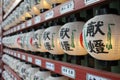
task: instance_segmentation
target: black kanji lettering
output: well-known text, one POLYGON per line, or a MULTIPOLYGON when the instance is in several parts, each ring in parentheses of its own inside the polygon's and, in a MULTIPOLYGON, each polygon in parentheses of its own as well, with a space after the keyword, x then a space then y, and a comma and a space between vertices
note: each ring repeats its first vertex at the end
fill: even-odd
POLYGON ((87 35, 86 35, 87 37, 89 33, 89 36, 92 36, 93 38, 94 34, 94 26, 96 22, 92 22, 88 24, 87 31, 87 35))
POLYGON ((74 50, 70 49, 70 43, 69 45, 68 41, 63 41, 65 42, 61 42, 61 44, 64 50, 68 51, 72 51, 74 50))
POLYGON ((109 52, 104 52, 104 48, 105 46, 102 42, 102 40, 94 40, 93 43, 94 41, 95 48, 97 53, 107 53, 109 52))
POLYGON ((100 28, 102 25, 103 27, 103 21, 98 21, 96 25, 94 26, 96 26, 96 30, 94 34, 96 34, 98 32, 103 35, 105 35, 105 32, 104 34, 100 28))
POLYGON ((92 22, 88 24, 87 31, 87 35, 86 36, 88 36, 88 35, 94 37, 96 33, 97 35, 98 31, 101 35, 105 35, 104 31, 103 33, 102 30, 99 28, 102 27, 104 25, 103 22, 104 21, 100 21, 96 22, 92 22), (96 27, 96 28, 95 29, 95 27, 96 27))
POLYGON ((90 41, 89 40, 88 46, 90 50, 90 52, 92 52, 96 53, 96 51, 94 49, 94 44, 90 41))
POLYGON ((50 32, 45 32, 43 38, 44 40, 49 39, 50 41, 50 36, 49 38, 50 32))
POLYGON ((63 40, 64 39, 66 35, 67 38, 70 38, 68 34, 66 33, 69 32, 69 28, 62 28, 60 32, 60 36, 63 40))
POLYGON ((50 43, 48 42, 46 42, 45 45, 46 49, 49 50, 53 50, 51 47, 50 43))

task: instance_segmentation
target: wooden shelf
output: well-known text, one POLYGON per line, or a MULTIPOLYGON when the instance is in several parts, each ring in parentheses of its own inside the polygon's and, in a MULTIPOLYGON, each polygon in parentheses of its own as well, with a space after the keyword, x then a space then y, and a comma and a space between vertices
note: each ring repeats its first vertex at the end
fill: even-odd
POLYGON ((14 80, 22 80, 10 67, 6 65, 4 65, 4 69, 10 72, 12 72, 10 73, 14 76, 13 77, 17 78, 14 80))
POLYGON ((26 62, 30 62, 31 63, 47 69, 56 73, 59 73, 60 74, 68 77, 75 80, 90 80, 86 78, 90 78, 90 76, 96 78, 96 80, 120 80, 120 74, 113 73, 104 71, 98 70, 91 68, 80 66, 76 65, 63 62, 53 60, 45 58, 38 56, 33 55, 26 53, 18 51, 16 51, 9 49, 4 49, 3 51, 8 54, 10 55, 26 61, 26 62))
POLYGON ((28 28, 35 27, 35 25, 40 24, 49 20, 50 20, 61 17, 61 16, 65 16, 66 15, 74 12, 80 10, 88 8, 93 7, 96 5, 101 5, 99 4, 104 3, 110 0, 89 0, 87 1, 89 2, 84 2, 88 0, 72 0, 71 0, 67 2, 58 6, 43 13, 35 17, 34 17, 31 19, 12 28, 11 28, 3 33, 4 36, 18 31, 28 28))

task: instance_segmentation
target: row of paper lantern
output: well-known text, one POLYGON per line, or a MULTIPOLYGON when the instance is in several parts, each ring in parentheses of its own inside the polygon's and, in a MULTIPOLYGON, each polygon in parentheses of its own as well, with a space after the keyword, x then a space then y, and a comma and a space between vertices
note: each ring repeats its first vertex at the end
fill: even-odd
POLYGON ((46 29, 41 29, 34 32, 35 31, 33 31, 26 33, 16 35, 12 36, 6 37, 3 38, 3 44, 8 47, 12 48, 16 48, 23 49, 27 51, 31 51, 36 52, 34 51, 46 52, 50 52, 52 54, 58 55, 62 54, 67 53, 71 55, 86 55, 87 53, 83 46, 82 41, 82 27, 84 24, 84 22, 70 22, 72 23, 68 23, 62 26, 56 25, 58 26, 52 26, 46 29), (78 37, 79 35, 79 39, 78 37))
POLYGON ((12 74, 12 73, 6 70, 5 69, 2 73, 2 76, 4 80, 17 80, 12 74))
POLYGON ((3 55, 2 59, 4 63, 5 63, 11 67, 11 69, 12 69, 19 74, 19 76, 25 80, 67 80, 69 79, 63 76, 58 76, 56 77, 51 75, 51 72, 47 70, 43 69, 40 70, 39 67, 34 67, 30 64, 24 62, 16 59, 17 58, 9 57, 11 56, 4 54, 6 55, 3 55))
POLYGON ((39 12, 42 11, 51 9, 53 4, 60 4, 65 2, 69 0, 23 0, 25 1, 21 3, 20 6, 15 9, 10 15, 2 24, 4 26, 2 26, 4 30, 8 30, 9 28, 14 26, 25 21, 30 18, 31 18, 36 15, 38 15, 43 12, 39 12))
POLYGON ((8 46, 12 48, 18 48, 26 50, 36 51, 45 52, 47 51, 51 53, 52 54, 59 55, 57 54, 62 54, 66 53, 70 55, 86 55, 88 51, 88 53, 95 58, 101 60, 120 60, 120 40, 119 34, 120 17, 119 15, 111 14, 103 14, 105 15, 100 15, 96 16, 89 20, 85 23, 81 21, 82 22, 69 22, 62 26, 53 26, 48 28, 44 30, 44 29, 37 30, 36 32, 30 32, 17 35, 8 37, 5 37, 3 40, 4 45, 8 46), (10 43, 11 44, 6 44, 6 43, 10 43), (9 40, 13 40, 12 42, 9 40))

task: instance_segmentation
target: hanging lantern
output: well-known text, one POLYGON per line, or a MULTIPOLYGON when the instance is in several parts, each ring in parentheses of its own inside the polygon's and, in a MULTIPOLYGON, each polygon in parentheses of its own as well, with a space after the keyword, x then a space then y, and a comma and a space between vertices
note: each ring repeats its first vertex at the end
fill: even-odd
POLYGON ((20 63, 20 60, 14 60, 13 62, 14 66, 13 64, 12 68, 15 72, 16 66, 16 65, 19 61, 20 63))
POLYGON ((34 74, 38 72, 36 71, 39 71, 39 68, 35 68, 31 67, 33 68, 28 68, 26 71, 26 80, 34 80, 34 74))
POLYGON ((31 68, 31 65, 29 64, 23 64, 20 69, 19 73, 20 75, 19 76, 24 79, 26 78, 25 73, 28 68, 31 68))
POLYGON ((18 36, 17 34, 15 40, 16 48, 19 48, 20 50, 21 46, 20 41, 22 34, 18 34, 18 36))
POLYGON ((54 7, 67 1, 69 0, 46 0, 50 5, 54 7))
POLYGON ((42 34, 44 30, 45 29, 42 29, 35 31, 32 44, 33 44, 33 45, 37 52, 38 51, 43 52, 47 52, 47 50, 45 48, 43 43, 42 42, 42 34))
POLYGON ((38 71, 34 76, 34 80, 44 80, 50 76, 50 71, 38 71))
POLYGON ((28 47, 28 45, 29 47, 28 42, 30 38, 29 36, 30 32, 29 32, 25 34, 23 42, 25 43, 23 43, 24 47, 24 50, 28 51, 29 50, 28 47))
POLYGON ((101 60, 120 60, 120 48, 119 43, 120 45, 119 39, 120 41, 119 34, 120 36, 119 32, 120 28, 119 30, 120 22, 120 17, 119 15, 111 14, 104 14, 102 15, 98 15, 89 20, 84 26, 83 31, 83 39, 85 47, 90 55, 95 58, 101 60))
POLYGON ((26 50, 25 46, 25 42, 26 34, 28 33, 22 33, 24 34, 19 34, 21 35, 20 38, 19 42, 20 46, 20 49, 26 50))
POLYGON ((86 55, 87 53, 84 47, 83 46, 82 32, 82 28, 84 24, 84 22, 70 22, 68 23, 67 23, 61 27, 59 31, 59 35, 61 46, 65 53, 66 53, 70 55, 86 55))
POLYGON ((58 32, 61 26, 54 26, 47 28, 43 33, 42 37, 43 37, 42 41, 45 47, 48 51, 49 52, 52 54, 58 55, 63 54, 64 54, 64 53, 60 46, 60 40, 59 42, 58 32))
POLYGON ((41 13, 47 10, 51 9, 50 3, 49 5, 46 0, 41 0, 39 6, 40 11, 41 13))
POLYGON ((26 63, 24 62, 20 62, 22 61, 18 62, 16 65, 16 69, 14 70, 18 73, 19 73, 20 67, 24 64, 26 63))
POLYGON ((69 80, 69 79, 63 76, 57 76, 59 77, 55 76, 56 77, 52 76, 50 76, 46 79, 44 80, 69 80))
POLYGON ((25 49, 31 51, 36 51, 36 50, 33 45, 33 43, 32 45, 34 35, 34 31, 30 31, 32 32, 28 32, 26 35, 25 42, 25 49))

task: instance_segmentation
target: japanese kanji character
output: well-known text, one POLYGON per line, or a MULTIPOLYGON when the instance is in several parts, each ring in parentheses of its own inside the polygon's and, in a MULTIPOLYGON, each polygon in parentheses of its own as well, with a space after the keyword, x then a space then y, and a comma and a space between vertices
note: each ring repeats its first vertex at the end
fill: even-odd
POLYGON ((96 25, 95 24, 96 29, 94 34, 96 34, 98 32, 103 35, 105 35, 105 32, 104 34, 100 28, 102 25, 103 27, 103 21, 98 21, 96 25))
POLYGON ((104 25, 103 22, 104 21, 99 21, 97 22, 92 22, 88 24, 87 31, 87 35, 86 36, 88 36, 88 35, 94 37, 97 32, 98 34, 98 31, 101 35, 105 35, 104 31, 103 33, 102 30, 99 28, 104 25), (95 29, 95 27, 96 27, 96 28, 95 29))
POLYGON ((70 38, 68 34, 66 33, 69 32, 69 28, 62 28, 60 32, 60 36, 63 40, 64 39, 66 35, 67 38, 70 38))
POLYGON ((93 38, 94 34, 94 24, 97 22, 92 22, 88 24, 87 31, 87 35, 86 35, 87 37, 89 33, 89 36, 92 36, 93 38))
POLYGON ((94 44, 90 41, 89 40, 88 46, 90 50, 90 52, 92 52, 96 53, 96 51, 94 49, 94 44))
POLYGON ((48 42, 46 42, 45 45, 46 49, 49 50, 53 50, 51 47, 50 43, 48 42))
POLYGON ((50 36, 49 38, 50 32, 45 32, 43 38, 45 39, 43 40, 49 39, 50 41, 50 36))
POLYGON ((104 52, 104 48, 105 46, 102 42, 102 40, 96 40, 92 41, 94 42, 97 53, 106 53, 108 52, 104 52))
POLYGON ((65 42, 61 42, 61 44, 64 50, 68 51, 72 51, 72 49, 70 49, 70 43, 69 45, 68 41, 63 41, 65 42))

